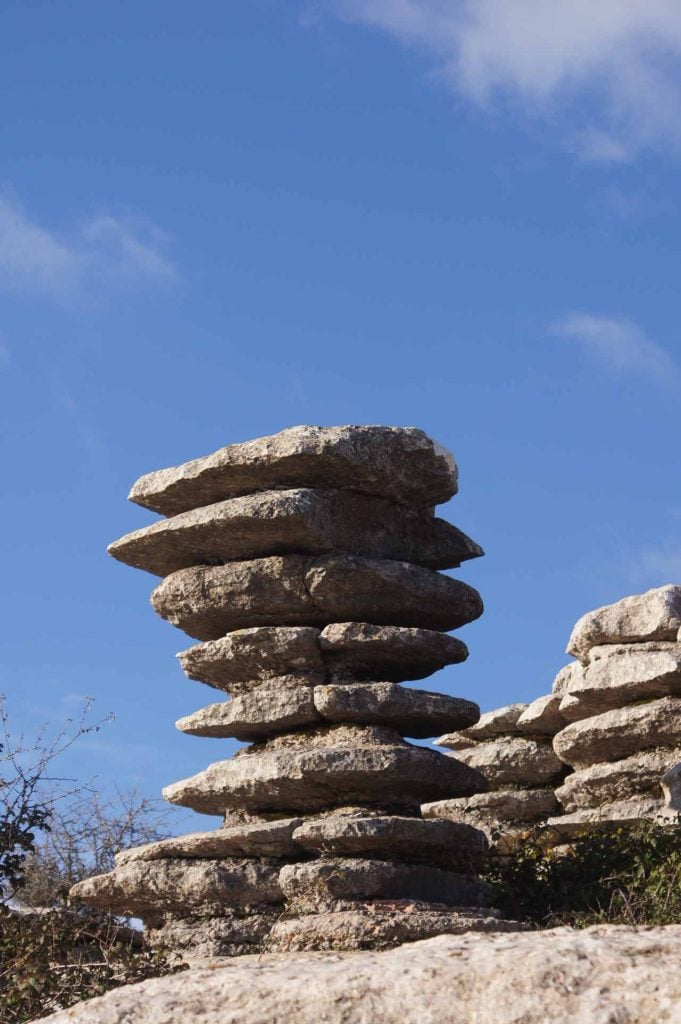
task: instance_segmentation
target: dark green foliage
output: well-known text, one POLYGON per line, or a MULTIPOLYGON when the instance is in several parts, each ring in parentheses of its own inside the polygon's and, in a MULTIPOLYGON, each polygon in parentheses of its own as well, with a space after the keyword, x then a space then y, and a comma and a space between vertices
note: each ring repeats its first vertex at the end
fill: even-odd
POLYGON ((508 854, 491 853, 485 877, 497 887, 495 903, 507 916, 528 922, 537 927, 548 927, 565 924, 581 927, 604 923, 639 925, 663 925, 681 922, 681 826, 642 822, 610 831, 585 834, 558 850, 547 848, 545 833, 531 832, 508 854))

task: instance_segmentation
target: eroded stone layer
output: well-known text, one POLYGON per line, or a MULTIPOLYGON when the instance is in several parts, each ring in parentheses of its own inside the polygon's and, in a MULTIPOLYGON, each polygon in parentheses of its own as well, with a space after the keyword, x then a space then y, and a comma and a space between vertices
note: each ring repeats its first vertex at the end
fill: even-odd
POLYGON ((176 466, 146 474, 135 483, 129 496, 132 501, 165 515, 172 515, 239 495, 290 486, 307 487, 334 487, 387 497, 406 505, 429 507, 449 500, 457 490, 457 469, 452 455, 418 429, 377 426, 352 426, 330 427, 298 426, 270 436, 223 448, 210 455, 176 466))
POLYGON ((621 760, 593 764, 569 774, 555 793, 566 813, 644 796, 662 800, 661 779, 670 768, 681 761, 681 745, 638 752, 621 760))
POLYGON ((316 555, 339 552, 378 559, 394 559, 438 569, 454 568, 463 561, 482 555, 482 549, 457 528, 425 511, 419 512, 383 499, 345 491, 296 488, 244 496, 189 511, 158 522, 127 535, 109 546, 109 554, 124 563, 160 576, 165 576, 180 569, 198 565, 211 565, 289 553, 316 555))
POLYGON ((287 555, 212 567, 185 568, 168 576, 152 593, 152 606, 164 618, 199 640, 214 640, 233 630, 261 625, 325 625, 338 621, 372 621, 376 624, 397 625, 447 631, 474 620, 483 612, 482 600, 476 590, 461 581, 409 563, 374 560, 341 556, 315 559, 297 555, 287 555))
POLYGON ((580 618, 574 628, 566 650, 585 664, 589 662, 591 650, 596 646, 602 645, 676 640, 681 626, 681 585, 666 585, 638 595, 629 596, 615 603, 590 611, 580 618))
POLYGON ((567 764, 584 766, 600 762, 620 760, 640 751, 662 746, 673 746, 681 743, 681 697, 666 697, 641 704, 616 709, 572 723, 554 737, 554 748, 558 756, 567 764))

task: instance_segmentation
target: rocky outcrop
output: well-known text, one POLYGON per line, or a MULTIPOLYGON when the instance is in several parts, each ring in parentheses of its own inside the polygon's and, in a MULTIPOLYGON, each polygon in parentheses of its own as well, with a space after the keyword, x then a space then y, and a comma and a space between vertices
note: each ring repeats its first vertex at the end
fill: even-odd
POLYGON ((550 820, 548 825, 560 834, 571 835, 587 827, 607 828, 641 818, 674 818, 673 807, 666 807, 662 779, 681 759, 681 643, 678 638, 681 615, 681 585, 668 585, 630 597, 582 616, 573 630, 567 650, 579 659, 560 671, 552 688, 567 725, 554 736, 554 749, 559 758, 573 769, 556 792, 565 813, 550 820))
POLYGON ((538 698, 530 704, 512 704, 483 714, 477 723, 462 730, 441 736, 435 743, 453 750, 453 758, 481 772, 488 783, 489 791, 481 794, 428 802, 422 806, 423 816, 470 823, 480 828, 501 847, 513 842, 514 837, 556 813, 559 807, 554 790, 565 774, 565 767, 552 745, 552 737, 565 723, 559 710, 560 698, 554 694, 538 698))
MULTIPOLYGON (((144 918, 154 943, 184 952, 234 955, 258 950, 382 946, 467 927, 485 930, 507 927, 488 906, 491 892, 474 877, 486 840, 469 822, 433 821, 420 815, 421 803, 465 798, 485 790, 485 777, 469 757, 454 758, 405 740, 475 727, 480 710, 469 701, 399 685, 465 659, 466 645, 445 633, 480 616, 483 602, 472 586, 437 571, 482 554, 478 545, 459 530, 434 516, 433 506, 456 492, 456 470, 452 457, 418 430, 375 427, 300 427, 143 477, 132 489, 132 499, 169 517, 116 541, 109 550, 119 560, 164 577, 151 597, 158 614, 202 642, 178 655, 187 675, 225 693, 227 698, 183 717, 177 727, 195 736, 236 738, 252 745, 163 790, 169 802, 225 819, 223 829, 183 836, 120 853, 114 871, 75 886, 74 900, 144 918)), ((513 740, 500 769, 509 778, 520 753, 537 774, 551 775, 556 758, 544 738, 551 709, 540 708, 521 738, 513 740)))
MULTIPOLYGON (((120 988, 46 1018, 46 1024, 213 1024, 320 1024, 453 1024, 548 1024, 681 1024, 681 926, 639 929, 619 926, 602 926, 581 930, 565 928, 510 934, 477 934, 481 925, 472 912, 461 914, 459 934, 444 935, 384 952, 362 952, 344 956, 321 953, 233 960, 120 988)), ((363 915, 345 909, 323 917, 310 916, 304 920, 310 930, 302 938, 302 947, 323 947, 324 934, 309 932, 323 923, 331 947, 356 946, 359 931, 369 947, 407 941, 427 928, 416 906, 410 914, 388 909, 363 915)), ((278 925, 280 944, 288 936, 293 950, 300 935, 284 921, 278 925)), ((175 932, 175 945, 182 945, 182 931, 175 932)), ((447 930, 456 931, 449 920, 447 930)))

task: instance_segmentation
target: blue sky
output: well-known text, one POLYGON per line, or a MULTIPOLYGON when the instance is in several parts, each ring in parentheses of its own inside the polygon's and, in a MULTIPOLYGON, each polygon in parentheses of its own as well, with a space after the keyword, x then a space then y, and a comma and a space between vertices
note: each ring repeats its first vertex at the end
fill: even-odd
POLYGON ((172 722, 219 695, 184 678, 172 655, 190 642, 148 608, 153 578, 115 563, 105 553, 107 542, 152 520, 150 514, 126 503, 128 487, 139 474, 298 423, 382 423, 420 426, 453 450, 460 467, 461 492, 443 512, 482 544, 488 555, 460 571, 483 595, 487 612, 461 634, 471 647, 470 661, 433 677, 428 686, 475 699, 484 709, 548 692, 574 620, 590 607, 681 578, 681 479, 678 472, 681 329, 679 310, 681 11, 675 2, 560 3, 544 0, 369 0, 338 2, 124 0, 115 4, 6 0, 0 27, 0 398, 3 490, 0 683, 17 729, 60 720, 87 693, 117 721, 70 752, 69 769, 106 787, 137 785, 150 794, 235 749, 235 744, 180 736, 172 722))

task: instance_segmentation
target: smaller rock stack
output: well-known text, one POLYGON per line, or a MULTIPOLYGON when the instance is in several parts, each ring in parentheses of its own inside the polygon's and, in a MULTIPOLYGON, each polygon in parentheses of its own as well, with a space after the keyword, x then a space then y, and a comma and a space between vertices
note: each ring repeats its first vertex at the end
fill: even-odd
POLYGON ((577 622, 566 650, 578 659, 559 671, 552 690, 560 700, 559 711, 568 723, 554 738, 555 753, 573 770, 556 792, 565 813, 548 821, 560 835, 568 836, 590 827, 613 827, 636 819, 658 817, 665 806, 661 777, 668 775, 668 809, 672 809, 675 772, 668 773, 681 759, 681 585, 667 585, 589 612, 577 622))
POLYGON ((264 949, 373 948, 446 932, 506 927, 487 906, 490 890, 474 876, 486 839, 471 825, 423 820, 419 809, 424 800, 474 794, 485 787, 485 778, 465 764, 404 740, 474 724, 480 711, 472 702, 400 686, 467 657, 466 645, 444 633, 477 618, 483 610, 479 594, 465 583, 439 572, 483 553, 464 533, 434 515, 434 506, 457 492, 457 469, 450 454, 414 428, 305 426, 223 449, 207 457, 147 475, 132 488, 132 500, 167 517, 119 540, 109 549, 116 559, 164 578, 152 595, 152 606, 164 618, 201 642, 179 655, 186 675, 224 692, 226 698, 181 719, 178 728, 193 735, 244 740, 252 745, 163 790, 169 802, 224 818, 223 829, 180 837, 120 853, 114 872, 78 884, 72 895, 81 902, 143 917, 157 945, 212 955, 235 955, 264 949))
POLYGON ((435 744, 452 749, 456 758, 481 772, 488 782, 489 791, 472 796, 438 801, 426 804, 422 808, 423 817, 442 818, 472 824, 481 829, 501 847, 516 836, 559 810, 554 789, 565 773, 565 767, 554 751, 552 745, 553 735, 566 724, 559 711, 560 697, 553 695, 539 697, 531 703, 512 704, 483 714, 478 723, 461 731, 441 736, 435 744))

